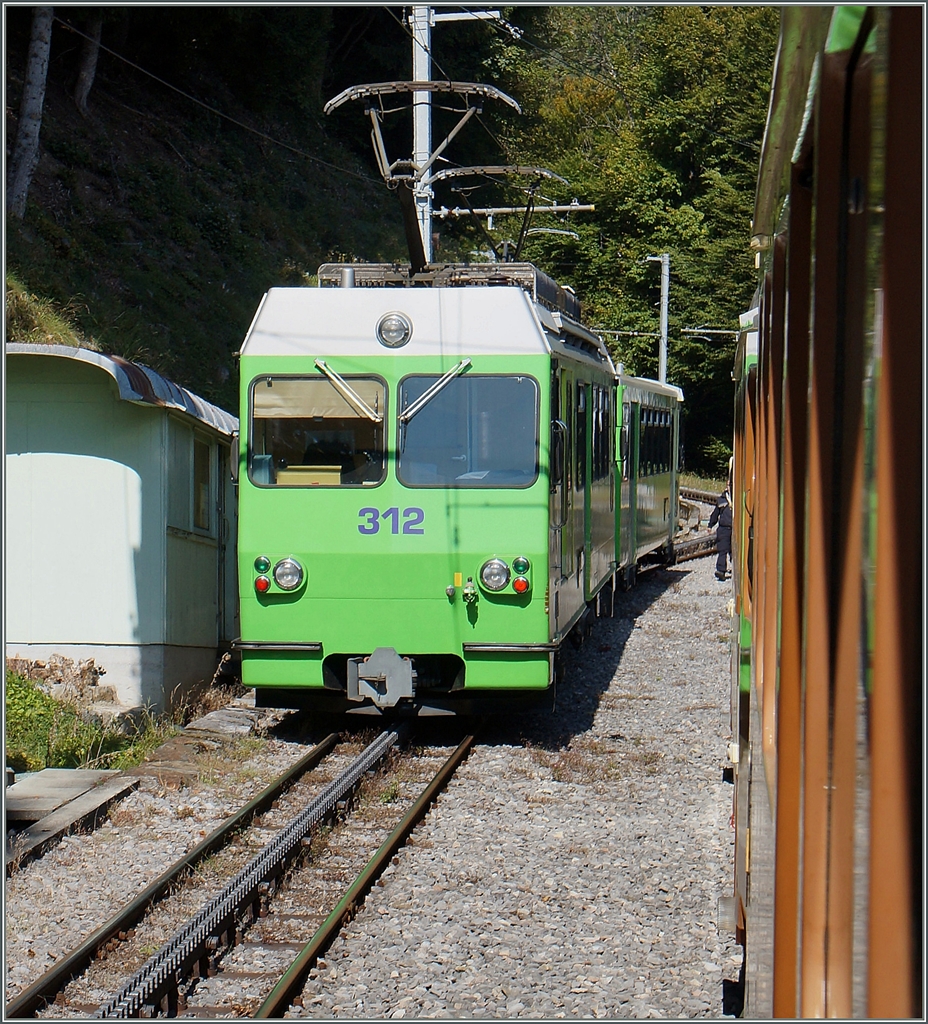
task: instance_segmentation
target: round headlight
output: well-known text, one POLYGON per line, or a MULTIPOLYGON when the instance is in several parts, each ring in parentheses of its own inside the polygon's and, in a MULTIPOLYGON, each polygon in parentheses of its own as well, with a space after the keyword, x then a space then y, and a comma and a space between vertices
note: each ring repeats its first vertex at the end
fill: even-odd
POLYGON ((500 559, 492 559, 485 562, 480 571, 481 584, 491 591, 499 591, 506 587, 510 578, 510 570, 508 565, 500 559))
POLYGON ((296 560, 287 558, 280 561, 274 568, 274 580, 281 589, 286 590, 294 590, 300 585, 303 579, 303 571, 302 567, 296 560))
POLYGON ((396 312, 391 312, 383 316, 378 323, 376 331, 379 342, 385 346, 395 348, 403 346, 410 340, 412 333, 412 323, 406 315, 396 312))
POLYGON ((525 556, 518 556, 513 560, 512 567, 515 572, 520 575, 525 575, 528 571, 530 567, 530 562, 525 556))

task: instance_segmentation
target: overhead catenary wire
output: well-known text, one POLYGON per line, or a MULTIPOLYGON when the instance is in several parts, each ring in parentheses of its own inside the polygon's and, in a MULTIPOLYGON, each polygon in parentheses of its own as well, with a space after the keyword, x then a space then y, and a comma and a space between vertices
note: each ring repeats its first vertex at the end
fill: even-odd
POLYGON ((398 17, 390 7, 384 6, 384 10, 395 20, 413 43, 421 47, 429 57, 434 68, 437 69, 441 76, 450 83, 452 79, 435 58, 432 47, 426 46, 419 40, 415 36, 410 30, 405 20, 398 17))
MULTIPOLYGON (((115 58, 193 103, 205 109, 211 113, 262 139, 319 165, 379 187, 381 182, 371 176, 344 168, 315 156, 257 129, 229 115, 156 75, 98 41, 99 48, 115 58)), ((93 41, 89 35, 55 15, 53 20, 64 28, 84 39, 93 41)))

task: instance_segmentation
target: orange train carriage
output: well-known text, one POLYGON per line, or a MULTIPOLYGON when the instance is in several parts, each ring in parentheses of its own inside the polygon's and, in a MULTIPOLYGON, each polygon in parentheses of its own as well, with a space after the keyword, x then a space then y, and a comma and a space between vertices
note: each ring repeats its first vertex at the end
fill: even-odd
POLYGON ((784 7, 752 226, 761 275, 755 309, 744 316, 736 364, 736 425, 733 466, 735 599, 733 603, 732 714, 736 838, 734 894, 727 908, 744 949, 745 1017, 921 1017, 922 1003, 922 333, 922 181, 923 8, 917 7, 784 7))

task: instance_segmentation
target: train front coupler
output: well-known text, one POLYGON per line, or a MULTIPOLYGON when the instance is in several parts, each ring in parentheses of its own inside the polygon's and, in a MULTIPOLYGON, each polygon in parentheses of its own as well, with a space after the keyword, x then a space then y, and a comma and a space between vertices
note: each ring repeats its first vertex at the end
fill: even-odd
POLYGON ((357 702, 369 699, 379 708, 392 708, 405 698, 412 699, 415 689, 416 671, 410 658, 400 656, 394 648, 380 647, 368 656, 347 659, 347 681, 346 696, 348 700, 357 702))

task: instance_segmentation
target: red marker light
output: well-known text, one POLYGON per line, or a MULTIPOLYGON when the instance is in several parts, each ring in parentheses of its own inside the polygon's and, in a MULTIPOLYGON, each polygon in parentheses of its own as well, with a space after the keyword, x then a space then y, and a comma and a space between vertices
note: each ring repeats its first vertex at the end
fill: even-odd
POLYGON ((255 589, 260 594, 266 593, 270 587, 270 579, 266 576, 263 575, 256 578, 255 583, 255 589))
POLYGON ((516 593, 521 594, 519 595, 526 593, 529 588, 529 581, 524 577, 516 577, 513 582, 512 586, 516 593))

